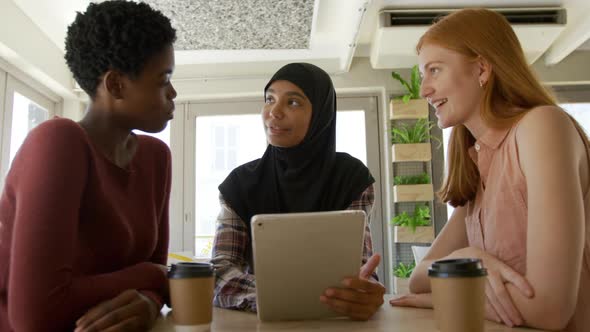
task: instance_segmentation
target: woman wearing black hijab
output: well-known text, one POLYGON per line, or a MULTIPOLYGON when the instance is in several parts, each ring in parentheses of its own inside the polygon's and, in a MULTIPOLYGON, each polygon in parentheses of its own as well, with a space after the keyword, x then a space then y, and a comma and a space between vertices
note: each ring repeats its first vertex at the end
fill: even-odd
POLYGON ((242 165, 233 170, 219 187, 221 206, 213 251, 213 260, 217 273, 214 303, 220 307, 256 311, 255 277, 252 268, 252 245, 250 237, 250 220, 255 214, 345 210, 344 209, 364 210, 368 216, 363 254, 363 267, 358 277, 344 279, 342 288, 329 288, 320 296, 320 300, 337 312, 355 319, 365 320, 371 317, 383 302, 384 287, 379 283, 374 272, 380 260, 379 254, 372 257, 372 246, 369 225, 374 197, 373 192, 373 178, 367 168, 358 160, 345 153, 336 153, 336 95, 330 78, 326 72, 312 64, 294 63, 282 67, 271 79, 264 89, 265 101, 262 116, 267 139, 269 144, 262 158, 242 165))

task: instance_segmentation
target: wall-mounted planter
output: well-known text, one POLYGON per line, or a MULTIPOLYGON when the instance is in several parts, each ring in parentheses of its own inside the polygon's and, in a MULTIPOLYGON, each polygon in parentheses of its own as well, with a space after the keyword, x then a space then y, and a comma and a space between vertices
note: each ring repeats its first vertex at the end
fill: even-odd
POLYGON ((428 118, 429 110, 428 102, 424 99, 413 99, 406 103, 401 100, 397 99, 396 100, 392 99, 390 102, 390 119, 394 120, 405 119, 409 119, 428 118))
POLYGON ((414 185, 396 185, 393 187, 394 197, 394 202, 402 202, 431 201, 434 199, 433 184, 416 184, 414 185))
POLYGON ((434 239, 434 230, 433 226, 421 226, 417 227, 414 233, 411 228, 407 227, 399 226, 394 226, 394 242, 399 243, 432 243, 434 239))
POLYGON ((392 144, 392 156, 393 162, 425 161, 429 161, 432 159, 431 148, 431 143, 418 143, 416 144, 392 144))
POLYGON ((406 294, 410 293, 409 288, 409 278, 404 278, 394 277, 394 291, 396 295, 406 294))

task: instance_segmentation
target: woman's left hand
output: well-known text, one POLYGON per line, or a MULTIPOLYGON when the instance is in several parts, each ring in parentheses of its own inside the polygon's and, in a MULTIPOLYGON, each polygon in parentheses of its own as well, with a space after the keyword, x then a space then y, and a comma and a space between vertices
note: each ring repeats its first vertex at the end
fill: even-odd
POLYGON ((146 331, 152 326, 156 319, 158 314, 158 306, 148 297, 135 290, 131 289, 123 292, 115 298, 103 302, 92 308, 76 322, 76 328, 74 332, 101 331, 115 332, 116 331, 146 331))
POLYGON ((340 288, 328 288, 320 297, 320 301, 326 304, 334 311, 356 320, 368 320, 380 308, 384 301, 383 298, 385 291, 385 287, 380 283, 369 279, 379 264, 380 260, 380 255, 373 255, 361 269, 358 277, 347 278, 342 281, 344 287, 340 288))
MULTIPOLYGON (((423 308, 428 309, 432 309, 433 307, 432 293, 422 293, 418 294, 408 293, 410 294, 405 294, 392 299, 389 302, 392 306, 405 307, 423 308)), ((489 303, 486 303, 485 308, 485 318, 498 323, 502 323, 502 322, 497 313, 489 303)))

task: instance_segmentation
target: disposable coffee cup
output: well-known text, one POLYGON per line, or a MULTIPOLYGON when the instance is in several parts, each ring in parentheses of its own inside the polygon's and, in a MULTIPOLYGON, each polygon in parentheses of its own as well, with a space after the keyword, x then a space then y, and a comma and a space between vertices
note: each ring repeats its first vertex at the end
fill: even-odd
POLYGON ((168 273, 170 294, 170 299, 172 307, 172 315, 174 323, 181 326, 191 326, 193 331, 200 330, 208 330, 212 319, 212 306, 214 286, 214 270, 212 265, 207 263, 200 263, 182 262, 172 265, 168 273))
POLYGON ((435 318, 437 328, 442 332, 484 332, 485 307, 485 284, 487 273, 480 259, 451 259, 435 261, 428 270, 431 286, 435 318))

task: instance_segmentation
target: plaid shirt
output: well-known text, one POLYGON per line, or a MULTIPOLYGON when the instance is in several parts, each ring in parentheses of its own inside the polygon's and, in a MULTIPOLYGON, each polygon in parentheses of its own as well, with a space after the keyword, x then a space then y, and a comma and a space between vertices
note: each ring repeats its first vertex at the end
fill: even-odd
MULTIPOLYGON (((255 277, 251 269, 252 260, 249 256, 251 245, 246 224, 224 200, 220 194, 221 210, 217 219, 218 224, 212 252, 212 262, 216 269, 214 305, 218 307, 251 311, 256 311, 256 302, 255 277)), ((364 210, 368 216, 365 231, 362 263, 364 265, 373 252, 371 236, 369 225, 372 218, 372 211, 374 200, 374 188, 371 184, 348 208, 348 210, 364 210)), ((378 280, 375 272, 370 279, 378 280)))

